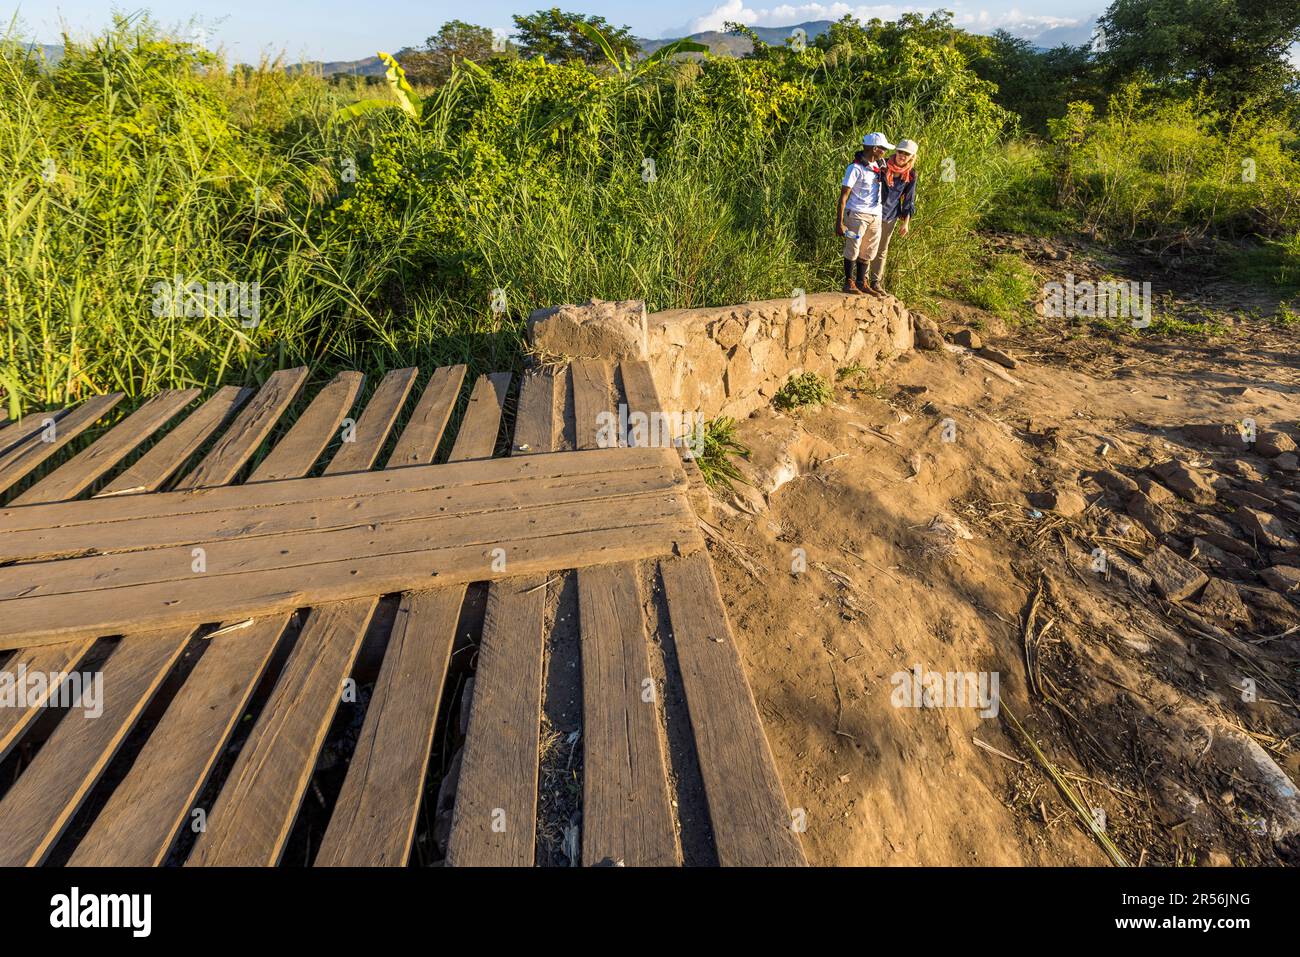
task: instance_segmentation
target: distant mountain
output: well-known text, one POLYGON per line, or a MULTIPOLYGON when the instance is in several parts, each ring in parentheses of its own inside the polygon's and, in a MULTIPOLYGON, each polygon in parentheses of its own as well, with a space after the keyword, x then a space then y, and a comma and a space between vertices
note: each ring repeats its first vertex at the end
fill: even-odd
POLYGON ((309 61, 290 65, 286 68, 289 72, 318 71, 325 76, 347 74, 363 76, 383 76, 387 68, 377 55, 362 59, 350 61, 309 61))
MULTIPOLYGON (((720 31, 705 31, 689 35, 685 38, 706 45, 715 56, 744 56, 752 51, 752 44, 748 37, 728 34, 720 31)), ((780 27, 752 27, 755 34, 768 45, 781 46, 801 28, 806 34, 806 41, 810 42, 828 30, 833 22, 828 20, 820 20, 780 27)), ((649 54, 679 38, 664 38, 651 40, 638 40, 644 52, 649 54)))
MULTIPOLYGON (((345 61, 305 61, 285 67, 289 72, 318 71, 325 76, 348 74, 362 76, 383 76, 387 68, 376 55, 360 59, 345 61)), ((1036 48, 1044 50, 1065 44, 1080 45, 1090 42, 1095 23, 1091 21, 1079 25, 1052 28, 1032 37, 1031 41, 1036 48)), ((740 57, 751 52, 752 45, 748 37, 728 34, 721 31, 704 31, 690 35, 686 38, 706 45, 714 55, 740 57)), ((828 20, 815 20, 782 27, 752 27, 755 34, 768 45, 781 46, 799 30, 804 30, 809 43, 827 31, 833 23, 828 20)), ((62 45, 32 44, 32 49, 39 49, 49 64, 54 65, 62 58, 62 45)), ((644 54, 650 54, 678 38, 637 39, 644 54)))
POLYGON ((1096 25, 1096 20, 1091 20, 1072 26, 1063 26, 1050 28, 1031 38, 1032 43, 1038 50, 1049 50, 1063 45, 1078 46, 1091 44, 1096 25))

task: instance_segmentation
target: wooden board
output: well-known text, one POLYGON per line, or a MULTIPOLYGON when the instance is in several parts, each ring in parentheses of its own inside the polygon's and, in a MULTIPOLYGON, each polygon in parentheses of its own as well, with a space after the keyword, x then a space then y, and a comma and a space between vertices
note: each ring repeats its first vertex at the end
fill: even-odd
POLYGON ((404 593, 346 779, 315 861, 315 866, 403 866, 407 863, 415 832, 441 696, 465 589, 461 587, 404 593))
POLYGON ((133 464, 113 479, 98 493, 97 498, 152 492, 160 488, 253 393, 251 389, 228 386, 220 389, 199 408, 179 424, 133 464))
MULTIPOLYGON (((672 415, 670 421, 675 423, 671 437, 677 441, 689 487, 690 500, 698 515, 709 515, 712 511, 712 496, 694 457, 703 436, 696 434, 689 437, 683 436, 681 415, 690 414, 690 410, 670 410, 665 408, 657 389, 649 363, 643 360, 626 360, 620 363, 619 369, 623 384, 629 416, 636 412, 641 412, 653 417, 656 413, 672 415)), ((636 444, 630 438, 627 444, 636 444)))
MULTIPOLYGON (((622 862, 629 866, 671 866, 678 862, 676 834, 670 807, 655 699, 644 700, 645 682, 652 682, 635 563, 579 570, 578 576, 584 731, 583 864, 590 866, 622 862)), ((595 448, 604 443, 624 444, 622 438, 602 428, 601 413, 615 413, 612 366, 601 361, 583 360, 571 364, 577 445, 581 449, 595 448)))
POLYGON ((613 368, 611 364, 602 360, 578 359, 570 365, 570 375, 575 423, 575 440, 577 449, 594 449, 602 447, 613 447, 617 442, 617 437, 613 435, 613 442, 600 440, 602 416, 616 411, 617 406, 613 396, 613 368))
POLYGON ((643 615, 634 566, 618 565, 583 569, 578 572, 583 704, 583 808, 582 857, 584 865, 671 866, 679 863, 675 826, 670 805, 656 700, 659 691, 651 675, 643 615))
MULTIPOLYGON (((91 575, 121 570, 119 558, 181 547, 187 552, 198 545, 267 542, 267 547, 286 535, 394 526, 413 521, 526 511, 544 506, 574 505, 613 510, 623 498, 679 495, 683 486, 680 474, 662 462, 645 468, 522 478, 506 485, 492 483, 391 491, 384 495, 360 495, 344 499, 313 499, 209 512, 181 512, 165 509, 161 515, 128 522, 91 523, 12 532, 0 538, 0 561, 11 565, 11 572, 0 568, 0 592, 7 597, 53 591, 61 560, 81 560, 80 569, 91 575), (46 562, 46 569, 15 563, 46 562), (42 573, 34 584, 30 572, 35 569, 42 573)), ((86 589, 101 587, 108 582, 85 581, 86 589)))
POLYGON ((460 461, 491 458, 495 449, 502 409, 511 380, 510 373, 497 373, 478 377, 454 445, 448 461, 460 461))
MULTIPOLYGON (((288 615, 282 614, 224 628, 206 642, 204 653, 179 690, 129 770, 77 848, 69 863, 87 866, 150 866, 162 863, 263 674, 288 623, 288 615)), ((292 478, 308 473, 354 399, 361 382, 354 374, 344 374, 324 389, 253 474, 292 478)))
POLYGON ((13 505, 24 505, 73 499, 113 468, 135 448, 176 415, 198 396, 199 389, 162 391, 150 399, 107 434, 13 500, 13 505))
POLYGON ((377 459, 416 379, 419 369, 412 367, 389 371, 379 384, 352 432, 351 441, 345 441, 324 470, 326 475, 365 471, 371 468, 377 459))
POLYGON ((357 372, 341 372, 327 385, 319 391, 309 406, 288 432, 250 475, 248 483, 271 481, 300 477, 305 471, 299 466, 302 461, 314 463, 336 432, 352 406, 364 383, 364 376, 357 372))
POLYGON ((543 627, 546 598, 545 580, 514 578, 492 584, 489 589, 472 708, 457 789, 446 863, 451 866, 530 866, 534 864, 541 690, 543 673, 543 627))
POLYGON ((436 368, 400 437, 388 462, 388 468, 430 464, 433 460, 441 437, 455 405, 466 369, 463 365, 436 368))
POLYGON ((178 832, 189 820, 195 801, 262 676, 289 618, 282 615, 257 620, 246 627, 213 638, 129 770, 69 859, 70 866, 158 866, 165 860, 178 832))
POLYGON ((0 707, 0 760, 5 756, 27 728, 40 714, 50 696, 57 694, 59 685, 50 681, 43 689, 27 686, 20 703, 18 689, 28 675, 63 675, 75 667, 94 644, 93 639, 78 642, 64 643, 29 649, 18 650, 0 669, 0 687, 8 686, 14 696, 12 702, 5 700, 0 707))
POLYGON ((659 563, 719 861, 724 866, 796 866, 806 864, 774 762, 731 633, 706 551, 690 556, 659 563))
MULTIPOLYGON (((402 866, 407 862, 414 837, 441 696, 465 590, 464 586, 403 594, 350 768, 315 862, 317 866, 402 866)), ((477 382, 450 457, 452 461, 491 457, 493 452, 510 375, 484 376, 477 382)))
POLYGON ((109 412, 125 396, 121 392, 96 396, 58 417, 51 415, 41 416, 40 420, 52 422, 52 433, 46 433, 44 426, 0 455, 0 492, 6 491, 109 412))
POLYGON ((0 866, 30 866, 40 864, 90 789, 187 643, 188 635, 139 635, 126 639, 111 653, 102 669, 102 714, 93 718, 76 709, 65 715, 34 759, 0 802, 0 866))
MULTIPOLYGON (((491 583, 468 732, 456 796, 447 862, 453 865, 502 864, 527 867, 534 862, 545 617, 547 579, 544 574, 491 583)), ((557 447, 556 380, 550 373, 530 373, 522 380, 511 455, 536 462, 557 447)))
POLYGON ((279 417, 292 402, 309 375, 305 366, 294 369, 277 371, 270 376, 254 398, 236 416, 225 433, 194 469, 178 483, 177 489, 191 489, 223 485, 232 481, 270 433, 279 417))
POLYGON ((273 866, 279 862, 319 753, 378 598, 370 597, 347 602, 333 603, 313 609, 254 728, 243 747, 185 866, 273 866))
POLYGON ((519 513, 498 513, 491 522, 476 517, 417 521, 372 530, 364 528, 327 533, 330 542, 300 542, 294 564, 284 565, 277 554, 259 553, 246 559, 252 570, 216 575, 211 551, 207 573, 104 590, 37 595, 0 602, 0 649, 181 624, 195 624, 277 612, 324 602, 428 587, 432 581, 448 585, 597 564, 690 553, 704 546, 698 528, 685 500, 658 501, 659 496, 622 502, 614 515, 594 515, 581 506, 549 506, 530 510, 523 528, 519 513), (435 529, 438 535, 455 533, 460 541, 451 545, 430 537, 435 529))
MULTIPOLYGON (((75 540, 77 526, 96 526, 96 534, 119 528, 123 522, 145 523, 164 514, 169 522, 201 513, 237 511, 246 513, 242 521, 266 509, 299 503, 355 500, 401 491, 446 490, 450 501, 464 488, 494 486, 506 502, 525 502, 511 491, 520 480, 567 482, 582 476, 615 475, 645 470, 676 474, 680 471, 673 454, 663 449, 606 449, 581 454, 556 453, 338 476, 326 476, 282 482, 157 494, 148 498, 130 496, 109 502, 99 499, 29 506, 0 508, 0 547, 6 556, 59 554, 68 541, 83 541, 70 550, 110 550, 92 540, 75 540), (34 532, 20 548, 10 544, 12 535, 26 531, 34 532)), ((148 544, 178 540, 174 538, 143 539, 148 544)))

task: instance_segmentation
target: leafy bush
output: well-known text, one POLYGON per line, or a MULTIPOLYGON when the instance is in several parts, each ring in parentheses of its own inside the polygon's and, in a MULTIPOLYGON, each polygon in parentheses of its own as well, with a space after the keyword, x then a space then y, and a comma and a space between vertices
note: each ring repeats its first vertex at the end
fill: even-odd
POLYGON ((823 405, 832 401, 833 393, 828 382, 818 374, 811 372, 806 372, 796 376, 792 376, 774 395, 773 401, 777 408, 787 411, 810 405, 823 405))

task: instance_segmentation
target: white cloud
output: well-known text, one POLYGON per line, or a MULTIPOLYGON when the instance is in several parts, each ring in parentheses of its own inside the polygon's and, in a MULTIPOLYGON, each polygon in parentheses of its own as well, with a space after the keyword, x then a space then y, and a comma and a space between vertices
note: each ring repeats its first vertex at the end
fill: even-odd
MULTIPOLYGON (((781 4, 773 7, 750 7, 742 0, 724 0, 707 13, 690 21, 684 32, 691 33, 722 29, 727 21, 741 22, 751 26, 790 26, 803 22, 819 20, 837 20, 849 13, 864 23, 873 18, 892 21, 906 12, 929 13, 938 9, 949 9, 960 4, 937 6, 904 4, 854 5, 840 2, 824 3, 781 4)), ((1085 21, 1074 18, 1026 14, 1015 8, 1004 12, 992 13, 986 9, 970 12, 958 12, 953 19, 957 25, 980 32, 988 32, 1001 28, 1030 39, 1052 28, 1077 26, 1085 21)))

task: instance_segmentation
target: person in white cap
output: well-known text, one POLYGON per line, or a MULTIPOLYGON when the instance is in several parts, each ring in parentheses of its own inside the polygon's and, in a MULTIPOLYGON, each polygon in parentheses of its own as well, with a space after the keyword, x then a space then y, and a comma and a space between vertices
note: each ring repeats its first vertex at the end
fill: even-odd
POLYGON ((849 165, 842 180, 837 212, 836 235, 843 237, 844 279, 843 292, 850 294, 867 293, 867 270, 877 252, 881 231, 881 184, 885 169, 881 160, 886 150, 894 148, 883 134, 877 132, 863 136, 863 148, 849 165))
POLYGON ((880 240, 869 270, 869 289, 880 295, 884 295, 882 280, 891 239, 895 232, 901 239, 908 235, 911 218, 915 210, 916 182, 915 160, 919 144, 909 139, 899 139, 895 152, 885 163, 882 183, 880 240))

